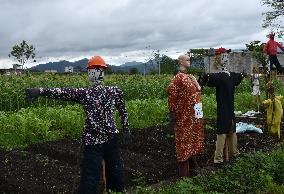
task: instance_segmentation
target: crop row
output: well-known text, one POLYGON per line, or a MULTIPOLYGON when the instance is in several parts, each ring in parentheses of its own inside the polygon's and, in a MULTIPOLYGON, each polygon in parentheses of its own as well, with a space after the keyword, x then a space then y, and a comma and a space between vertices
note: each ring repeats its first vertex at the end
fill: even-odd
MULTIPOLYGON (((21 76, 0 76, 0 111, 16 111, 30 106, 30 103, 25 102, 25 96, 24 92, 26 88, 49 87, 91 87, 86 74, 66 74, 62 75, 58 74, 29 74, 21 76)), ((141 75, 114 75, 105 77, 105 85, 115 85, 121 88, 124 92, 125 101, 135 100, 140 99, 140 100, 147 99, 162 99, 167 98, 167 94, 166 90, 171 78, 174 76, 170 75, 148 75, 145 77, 141 75)), ((41 98, 33 103, 36 106, 49 106, 66 105, 73 104, 69 102, 55 101, 51 99, 41 98)), ((251 91, 251 83, 249 79, 245 79, 236 90, 237 93, 246 93, 251 91)), ((215 94, 214 88, 205 87, 203 91, 204 96, 205 95, 215 94)), ((264 88, 264 83, 262 80, 261 85, 262 92, 264 88)))
MULTIPOLYGON (((50 107, 46 106, 32 106, 27 108, 23 108, 16 112, 10 112, 0 111, 0 147, 5 148, 24 147, 30 144, 43 141, 58 139, 66 137, 77 138, 82 134, 84 114, 81 106, 77 104, 71 105, 50 107)), ((128 112, 130 129, 141 128, 157 125, 167 124, 168 120, 167 114, 168 116, 167 98, 162 99, 155 99, 133 100, 126 103, 128 112)), ((250 93, 240 93, 236 95, 235 108, 244 112, 253 108, 250 93), (244 99, 249 99, 246 101, 242 100, 244 99)), ((216 106, 215 95, 214 94, 203 96, 204 114, 208 119, 216 116, 216 106)), ((116 121, 118 128, 121 128, 118 112, 116 112, 116 121)))

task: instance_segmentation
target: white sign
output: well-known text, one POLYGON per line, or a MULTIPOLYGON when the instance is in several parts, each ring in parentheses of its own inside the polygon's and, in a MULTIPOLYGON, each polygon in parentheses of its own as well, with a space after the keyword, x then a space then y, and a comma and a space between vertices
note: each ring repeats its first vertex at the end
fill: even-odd
POLYGON ((194 105, 195 114, 195 118, 199 119, 202 118, 203 118, 203 116, 202 103, 198 103, 194 105))

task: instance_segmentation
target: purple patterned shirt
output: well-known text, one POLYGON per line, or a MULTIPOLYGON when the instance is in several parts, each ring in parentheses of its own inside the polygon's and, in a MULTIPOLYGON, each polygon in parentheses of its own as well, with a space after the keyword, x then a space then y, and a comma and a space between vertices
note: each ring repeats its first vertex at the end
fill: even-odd
POLYGON ((56 99, 76 102, 82 104, 84 109, 85 117, 84 132, 82 137, 82 141, 84 145, 94 145, 103 143, 108 141, 111 135, 119 132, 116 126, 114 116, 114 107, 116 107, 120 115, 123 132, 129 132, 128 116, 127 113, 122 90, 115 86, 108 86, 99 85, 89 88, 40 88, 40 95, 45 96, 56 99))

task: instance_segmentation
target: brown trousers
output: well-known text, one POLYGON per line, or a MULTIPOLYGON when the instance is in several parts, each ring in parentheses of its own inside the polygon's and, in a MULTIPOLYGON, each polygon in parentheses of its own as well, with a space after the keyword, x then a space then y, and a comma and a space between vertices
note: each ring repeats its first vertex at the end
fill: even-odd
POLYGON ((189 174, 189 166, 188 159, 187 161, 179 162, 177 163, 178 167, 178 175, 180 178, 185 177, 187 177, 189 174))
POLYGON ((231 157, 234 157, 234 155, 238 154, 237 145, 237 137, 236 133, 230 133, 228 134, 221 134, 217 135, 216 147, 214 159, 214 163, 222 163, 223 161, 223 159, 224 147, 227 146, 226 149, 226 160, 228 160, 229 155, 231 155, 231 157), (229 154, 228 154, 227 150, 228 150, 230 154, 229 154))
POLYGON ((191 175, 194 175, 193 171, 196 170, 200 169, 200 168, 196 160, 195 156, 192 156, 192 157, 187 160, 188 161, 178 162, 178 175, 180 178, 185 177, 187 177, 191 175))

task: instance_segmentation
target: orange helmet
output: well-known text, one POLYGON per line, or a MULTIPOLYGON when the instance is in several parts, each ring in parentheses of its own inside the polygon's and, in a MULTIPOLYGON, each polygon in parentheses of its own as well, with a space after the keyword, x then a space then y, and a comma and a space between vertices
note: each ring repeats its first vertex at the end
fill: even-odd
POLYGON ((93 56, 95 57, 90 58, 87 64, 87 69, 93 69, 98 67, 107 68, 107 66, 105 62, 102 57, 98 56, 93 56))

